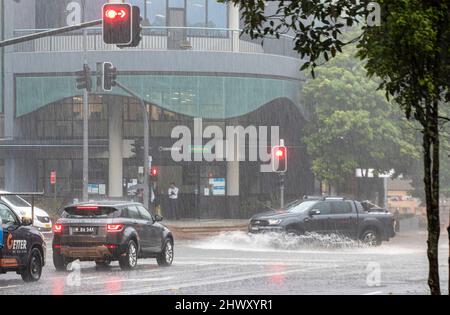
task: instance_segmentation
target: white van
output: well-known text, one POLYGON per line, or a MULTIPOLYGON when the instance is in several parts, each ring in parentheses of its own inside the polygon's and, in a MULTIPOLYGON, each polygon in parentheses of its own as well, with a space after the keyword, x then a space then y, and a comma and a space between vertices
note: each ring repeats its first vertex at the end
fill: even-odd
MULTIPOLYGON (((17 195, 1 195, 3 193, 9 193, 5 191, 0 191, 1 200, 11 208, 20 218, 25 217, 31 218, 32 215, 31 204, 19 196, 17 195)), ((33 226, 37 228, 41 232, 52 232, 52 222, 47 212, 35 206, 34 209, 34 222, 33 226)))

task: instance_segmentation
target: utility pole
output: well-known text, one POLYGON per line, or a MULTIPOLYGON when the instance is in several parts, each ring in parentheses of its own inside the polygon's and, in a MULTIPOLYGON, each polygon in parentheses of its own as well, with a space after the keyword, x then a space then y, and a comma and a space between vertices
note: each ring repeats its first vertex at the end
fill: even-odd
MULTIPOLYGON (((85 88, 83 95, 83 189, 82 200, 86 202, 89 198, 88 190, 89 178, 89 116, 89 97, 88 88, 85 88)), ((88 66, 87 47, 87 30, 85 27, 83 30, 83 42, 84 64, 88 66)), ((83 7, 83 21, 84 23, 86 18, 85 9, 85 4, 83 7)))
POLYGON ((284 208, 285 200, 285 173, 280 173, 280 209, 282 209, 284 208))
POLYGON ((279 174, 280 182, 280 208, 284 208, 285 200, 285 177, 287 170, 287 150, 284 139, 280 139, 280 144, 272 148, 272 168, 273 172, 279 174))
POLYGON ((150 161, 149 156, 149 117, 146 104, 142 98, 136 93, 130 89, 119 82, 115 81, 116 86, 120 87, 123 90, 140 101, 141 106, 143 111, 144 127, 144 158, 143 156, 144 164, 144 180, 143 185, 144 190, 143 203, 146 208, 149 209, 149 165, 150 161))

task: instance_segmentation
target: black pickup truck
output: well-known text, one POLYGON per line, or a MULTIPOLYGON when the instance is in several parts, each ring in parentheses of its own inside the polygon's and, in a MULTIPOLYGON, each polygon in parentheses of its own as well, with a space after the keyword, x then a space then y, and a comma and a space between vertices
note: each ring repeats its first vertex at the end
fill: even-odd
POLYGON ((381 209, 377 212, 367 212, 360 202, 338 197, 325 197, 323 198, 318 198, 298 200, 287 205, 284 209, 271 211, 255 215, 250 219, 249 228, 249 233, 276 232, 284 232, 299 235, 314 232, 324 234, 338 234, 361 240, 368 245, 375 246, 381 245, 382 241, 386 241, 395 236, 394 227, 394 219, 393 215, 381 209))

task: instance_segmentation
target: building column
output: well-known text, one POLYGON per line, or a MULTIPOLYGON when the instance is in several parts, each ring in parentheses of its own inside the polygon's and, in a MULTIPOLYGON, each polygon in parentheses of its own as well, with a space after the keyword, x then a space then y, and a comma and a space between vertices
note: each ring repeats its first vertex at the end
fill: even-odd
POLYGON ((240 162, 238 161, 234 161, 232 162, 227 162, 227 177, 226 181, 227 189, 227 202, 228 218, 233 219, 241 218, 246 215, 240 213, 240 162))
POLYGON ((228 25, 229 29, 236 30, 231 33, 232 45, 232 51, 235 52, 239 52, 240 48, 239 47, 240 41, 239 36, 240 38, 240 31, 236 31, 240 29, 240 15, 239 6, 236 6, 231 3, 229 4, 228 15, 228 25))
POLYGON ((108 103, 108 116, 109 122, 108 126, 109 130, 109 172, 108 185, 109 189, 108 192, 110 197, 120 198, 123 197, 123 125, 122 121, 123 117, 123 104, 120 102, 120 98, 114 97, 105 97, 105 99, 108 103))
POLYGON ((239 188, 240 166, 240 162, 238 161, 235 161, 231 162, 227 162, 227 195, 230 196, 239 196, 240 191, 239 188))
POLYGON ((38 170, 37 165, 37 161, 32 158, 23 159, 25 158, 15 158, 13 159, 5 159, 5 190, 12 192, 35 192, 37 189, 36 185, 37 181, 37 174, 38 170))
MULTIPOLYGON (((244 214, 240 214, 240 169, 239 152, 240 148, 239 143, 239 137, 235 137, 234 142, 234 155, 227 163, 227 180, 226 178, 227 204, 228 214, 229 218, 241 218, 244 214)), ((228 120, 227 125, 234 126, 239 126, 239 119, 233 119, 229 121, 228 120)), ((227 147, 227 158, 231 157, 229 149, 232 149, 227 147)), ((226 139, 229 141, 231 139, 226 139)))

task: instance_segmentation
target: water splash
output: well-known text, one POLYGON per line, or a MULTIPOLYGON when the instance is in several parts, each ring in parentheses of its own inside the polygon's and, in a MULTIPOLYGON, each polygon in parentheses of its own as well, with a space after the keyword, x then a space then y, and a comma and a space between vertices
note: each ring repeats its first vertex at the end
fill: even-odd
POLYGON ((292 250, 325 249, 360 248, 365 246, 360 242, 351 239, 347 237, 335 234, 325 235, 314 233, 310 233, 300 236, 277 233, 251 234, 243 232, 225 232, 215 236, 207 238, 201 241, 195 242, 192 246, 197 248, 212 249, 258 251, 283 250, 294 251, 292 250))

